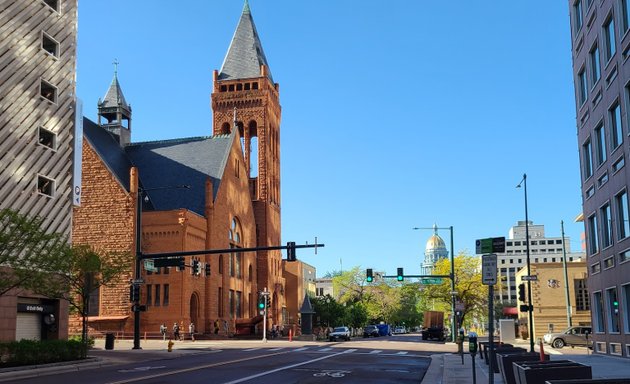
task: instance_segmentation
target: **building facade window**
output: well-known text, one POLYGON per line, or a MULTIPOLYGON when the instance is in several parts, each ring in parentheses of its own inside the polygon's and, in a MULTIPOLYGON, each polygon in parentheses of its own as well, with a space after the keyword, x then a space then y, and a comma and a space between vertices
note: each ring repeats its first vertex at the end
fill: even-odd
POLYGON ((620 158, 612 164, 613 172, 616 172, 620 170, 625 164, 625 159, 623 156, 620 158))
POLYGON ((46 52, 51 55, 55 57, 59 57, 59 43, 49 35, 44 32, 42 32, 42 37, 41 48, 46 52))
POLYGON ((576 34, 581 28, 583 24, 583 16, 582 1, 578 0, 574 2, 573 8, 574 30, 576 34))
POLYGON ((603 124, 601 124, 595 128, 596 138, 596 148, 597 148, 596 152, 597 166, 599 166, 604 163, 607 159, 606 138, 605 130, 603 124))
POLYGON ((630 333, 630 284, 626 284, 621 287, 622 295, 622 304, 621 309, 624 314, 624 319, 626 319, 624 326, 624 333, 630 333))
POLYGON ((40 87, 40 93, 41 97, 42 97, 53 103, 57 103, 57 92, 58 94, 57 88, 47 81, 41 80, 40 87))
POLYGON ((170 285, 168 284, 164 284, 163 287, 163 306, 167 306, 169 305, 170 295, 170 285))
POLYGON ((38 127, 38 144, 53 150, 57 150, 57 135, 53 132, 43 127, 38 127))
POLYGON ((599 80, 601 76, 600 55, 599 50, 597 44, 595 44, 589 53, 590 58, 591 80, 591 87, 594 87, 599 80))
POLYGON ((229 290, 228 296, 229 308, 229 315, 231 319, 235 318, 235 294, 234 290, 229 290))
POLYGON ((595 332, 601 333, 605 332, 604 311, 604 305, 603 301, 602 292, 598 291, 593 293, 593 305, 594 303, 593 311, 594 309, 593 319, 595 323, 593 328, 595 332))
POLYGON ((583 176, 585 180, 591 177, 593 173, 593 164, 592 149, 592 145, 590 139, 584 143, 582 148, 583 176))
POLYGON ((242 310, 242 292, 238 291, 236 291, 235 295, 235 312, 236 318, 241 318, 243 317, 242 310))
POLYGON ((622 24, 623 32, 622 34, 626 32, 630 27, 630 10, 628 6, 628 0, 621 0, 620 2, 620 6, 622 14, 622 24))
POLYGON ((611 135, 611 141, 612 149, 614 149, 621 145, 623 141, 623 132, 620 107, 618 102, 615 103, 609 110, 610 131, 611 135))
POLYGON ((219 287, 218 290, 217 294, 218 306, 218 315, 219 317, 223 317, 224 315, 224 307, 223 292, 223 288, 219 287))
POLYGON ((608 328, 610 333, 620 333, 620 327, 619 320, 617 291, 616 288, 610 288, 606 290, 606 295, 608 314, 608 328))
POLYGON ((582 106, 586 101, 588 97, 588 90, 586 70, 583 67, 582 69, 578 74, 578 84, 579 86, 578 91, 578 95, 579 105, 582 106))
POLYGON ((600 217, 602 224, 602 248, 607 248, 613 244, 613 235, 612 222, 611 209, 610 204, 606 203, 600 210, 600 217))
POLYGON ((588 236, 589 254, 591 255, 596 254, 599 250, 598 228, 597 225, 597 216, 594 214, 588 218, 588 236))
POLYGON ((57 12, 59 12, 59 0, 43 0, 44 2, 44 3, 57 12))
POLYGON ((628 205, 628 198, 627 193, 628 192, 624 191, 619 194, 615 196, 615 204, 617 223, 617 239, 618 241, 623 239, 630 235, 630 227, 628 205))
POLYGON ((152 301, 152 296, 153 298, 152 291, 153 287, 151 284, 147 284, 146 287, 146 304, 147 306, 151 306, 153 302, 152 301))
POLYGON ((45 195, 49 197, 54 197, 55 187, 55 182, 54 180, 41 175, 38 175, 37 182, 37 192, 43 195, 45 195))
POLYGON ((615 33, 614 18, 612 13, 603 26, 604 30, 605 49, 606 57, 607 62, 611 60, 616 52, 616 44, 615 33))
POLYGON ((626 250, 619 253, 619 258, 618 263, 620 263, 620 264, 629 260, 630 260, 630 250, 626 250))
POLYGON ((574 279, 575 299, 575 305, 576 311, 589 311, 590 307, 588 291, 587 286, 587 279, 574 279))
POLYGON ((154 305, 156 306, 160 306, 161 303, 160 300, 161 295, 160 294, 161 286, 158 284, 156 284, 155 287, 155 292, 154 305))

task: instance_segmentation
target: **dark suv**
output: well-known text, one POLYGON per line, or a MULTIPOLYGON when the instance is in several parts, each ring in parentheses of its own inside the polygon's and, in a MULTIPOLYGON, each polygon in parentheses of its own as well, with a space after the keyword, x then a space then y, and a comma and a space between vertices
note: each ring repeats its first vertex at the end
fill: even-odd
POLYGON ((378 337, 379 335, 379 331, 377 326, 373 325, 367 325, 369 326, 365 326, 363 330, 363 336, 364 338, 373 337, 378 337))

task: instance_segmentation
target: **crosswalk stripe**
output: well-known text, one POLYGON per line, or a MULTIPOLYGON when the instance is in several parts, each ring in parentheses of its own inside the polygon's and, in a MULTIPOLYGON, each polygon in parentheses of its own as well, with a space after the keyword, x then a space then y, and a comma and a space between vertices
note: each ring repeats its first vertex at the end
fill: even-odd
POLYGON ((400 355, 405 355, 409 353, 406 351, 401 351, 395 354, 400 355))
POLYGON ((381 350, 374 350, 369 353, 371 354, 377 354, 383 351, 381 350))
POLYGON ((303 347, 295 349, 294 350, 295 352, 307 350, 309 348, 307 347, 303 347))
POLYGON ((261 349, 259 348, 250 348, 248 349, 243 350, 245 351, 255 351, 261 349))
POLYGON ((284 349, 284 347, 277 347, 279 348, 274 348, 268 350, 270 351, 278 351, 284 349))

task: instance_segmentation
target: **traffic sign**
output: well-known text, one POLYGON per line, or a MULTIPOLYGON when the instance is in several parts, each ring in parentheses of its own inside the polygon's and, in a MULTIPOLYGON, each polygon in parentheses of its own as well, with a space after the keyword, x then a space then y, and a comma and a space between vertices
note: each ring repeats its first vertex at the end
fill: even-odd
POLYGON ((482 255, 482 284, 487 285, 493 285, 497 283, 497 254, 490 254, 488 255, 482 255))
POLYGON ((154 266, 154 259, 144 259, 144 269, 147 271, 153 272, 157 272, 158 270, 159 269, 154 266))
POLYGON ((538 281, 538 277, 537 275, 533 275, 529 276, 525 275, 526 276, 522 276, 521 279, 523 281, 538 281))
POLYGON ((442 278, 421 278, 420 281, 421 284, 426 285, 437 285, 442 284, 442 278))
POLYGON ((494 238, 490 238, 480 239, 476 240, 476 254, 502 253, 506 252, 505 251, 505 237, 498 237, 494 238))

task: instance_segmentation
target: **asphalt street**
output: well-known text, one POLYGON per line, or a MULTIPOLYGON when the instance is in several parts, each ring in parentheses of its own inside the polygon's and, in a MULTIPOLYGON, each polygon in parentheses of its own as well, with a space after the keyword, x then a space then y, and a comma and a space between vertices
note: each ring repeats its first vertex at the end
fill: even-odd
POLYGON ((66 384, 76 382, 102 384, 141 383, 184 383, 188 384, 203 383, 231 384, 242 383, 327 383, 332 381, 340 383, 420 383, 432 361, 429 356, 447 348, 444 343, 419 342, 418 335, 400 335, 371 339, 356 338, 348 342, 290 342, 278 340, 265 343, 258 341, 186 342, 177 344, 174 355, 164 352, 161 341, 151 341, 151 347, 145 342, 145 350, 139 351, 119 350, 128 346, 124 343, 117 343, 118 352, 95 349, 93 354, 111 363, 96 368, 16 380, 16 383, 66 384))

